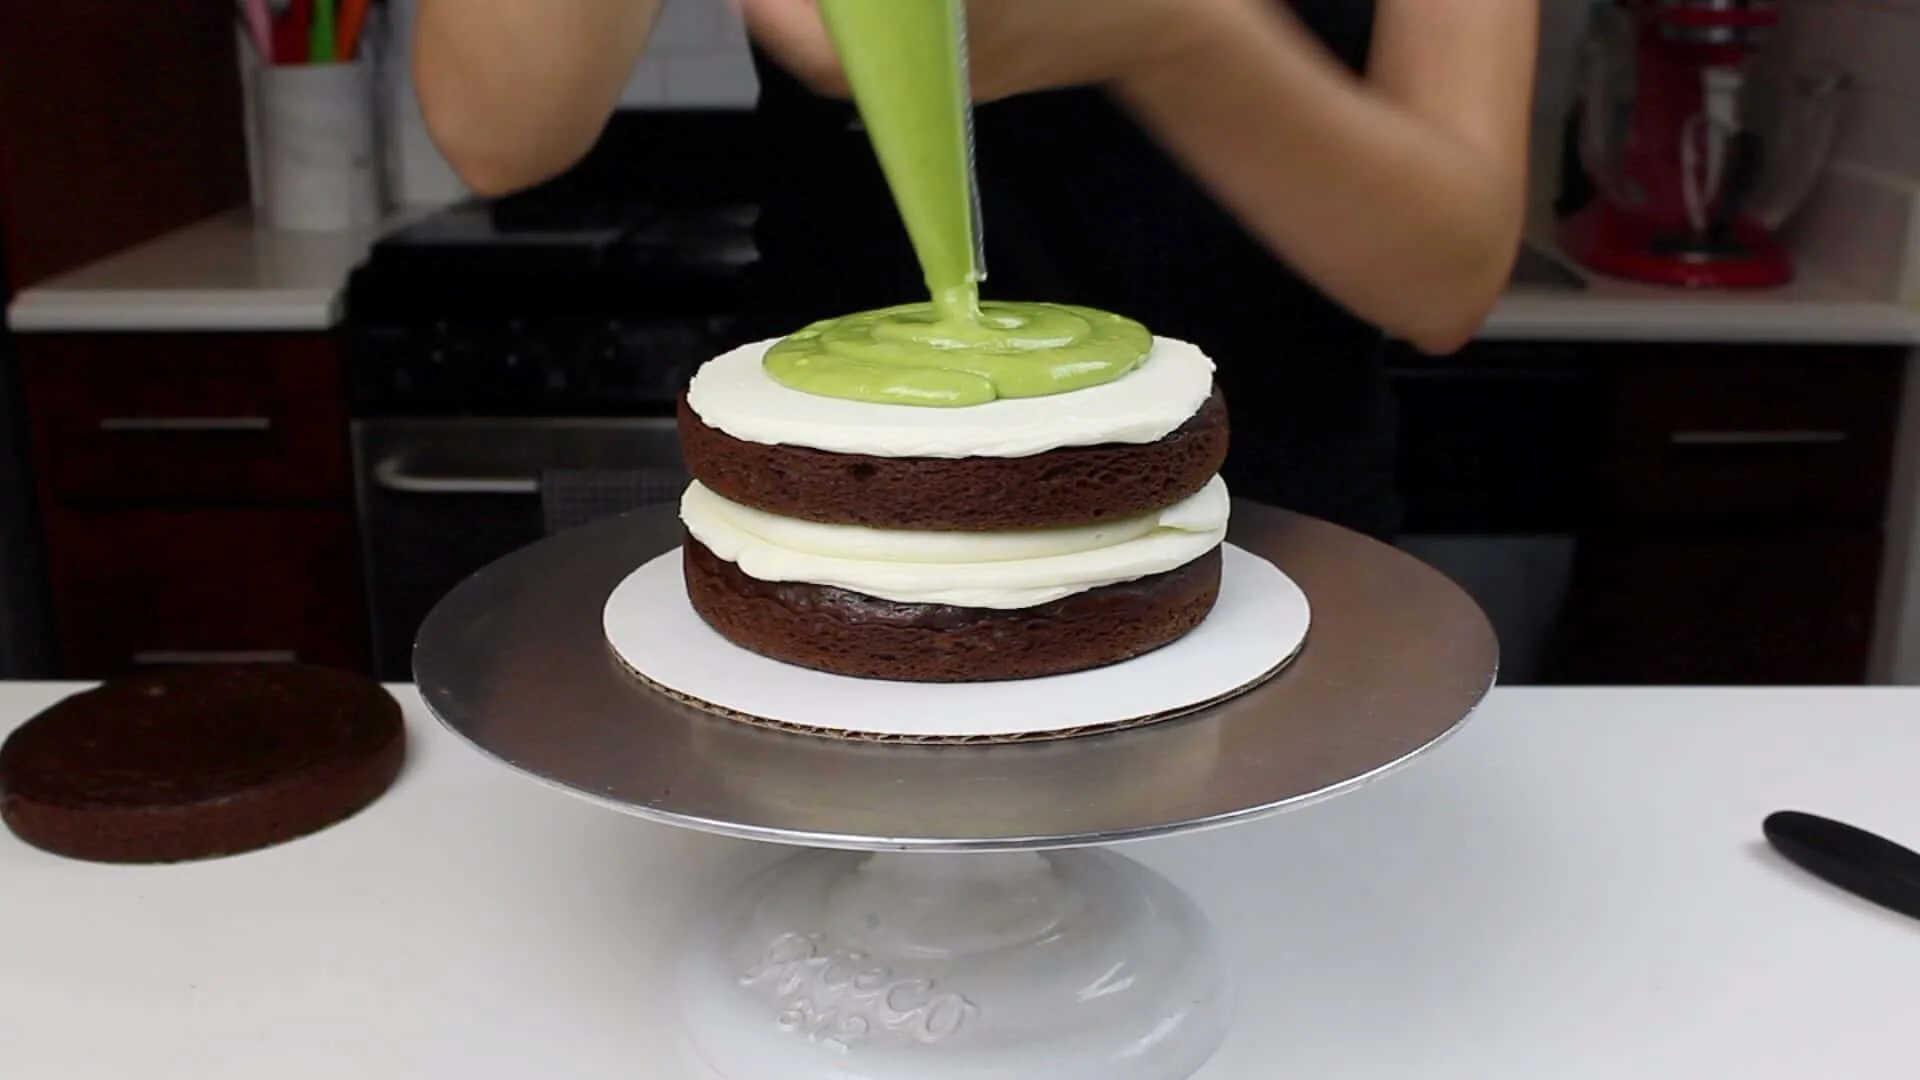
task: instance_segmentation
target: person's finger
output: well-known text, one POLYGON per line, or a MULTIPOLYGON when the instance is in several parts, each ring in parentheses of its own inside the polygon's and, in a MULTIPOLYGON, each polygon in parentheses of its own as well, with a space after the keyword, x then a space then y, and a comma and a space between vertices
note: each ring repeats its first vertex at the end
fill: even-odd
POLYGON ((742 0, 742 14, 748 30, 776 60, 817 92, 835 96, 848 96, 849 86, 837 53, 814 0, 742 0))

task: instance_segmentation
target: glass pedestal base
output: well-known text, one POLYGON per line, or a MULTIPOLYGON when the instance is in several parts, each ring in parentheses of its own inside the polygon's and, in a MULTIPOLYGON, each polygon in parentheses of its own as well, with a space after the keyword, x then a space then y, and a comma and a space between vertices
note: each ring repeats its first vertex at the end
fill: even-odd
POLYGON ((716 909, 688 940, 680 971, 692 1050, 723 1080, 1005 1080, 1188 1080, 1218 1051, 1233 1018, 1227 970, 1209 921, 1188 897, 1158 873, 1119 855, 1093 849, 1042 854, 879 854, 809 851, 777 864, 716 909))

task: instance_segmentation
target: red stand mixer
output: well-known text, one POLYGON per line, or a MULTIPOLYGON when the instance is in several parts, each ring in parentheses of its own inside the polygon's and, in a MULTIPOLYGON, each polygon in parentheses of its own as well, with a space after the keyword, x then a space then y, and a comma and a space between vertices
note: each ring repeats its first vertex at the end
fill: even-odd
POLYGON ((1765 85, 1756 84, 1756 59, 1781 20, 1777 0, 1623 0, 1597 6, 1581 58, 1580 99, 1570 137, 1577 140, 1578 162, 1591 191, 1576 208, 1564 206, 1559 241, 1568 255, 1597 272, 1641 281, 1695 288, 1749 288, 1782 285, 1793 278, 1793 263, 1774 233, 1814 186, 1830 146, 1840 76, 1801 80, 1776 132, 1762 135, 1765 85))

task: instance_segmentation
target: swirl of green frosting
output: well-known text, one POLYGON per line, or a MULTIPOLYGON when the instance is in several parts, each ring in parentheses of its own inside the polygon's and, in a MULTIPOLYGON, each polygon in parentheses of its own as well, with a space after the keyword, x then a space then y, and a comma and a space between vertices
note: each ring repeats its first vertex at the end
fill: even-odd
POLYGON ((1121 316, 1089 308, 1061 304, 987 302, 969 317, 949 318, 931 303, 912 304, 834 318, 813 324, 775 344, 764 359, 765 369, 779 383, 806 393, 873 403, 937 407, 973 406, 1004 398, 1027 398, 1063 393, 1111 382, 1139 368, 1152 348, 1153 336, 1143 325, 1121 316))

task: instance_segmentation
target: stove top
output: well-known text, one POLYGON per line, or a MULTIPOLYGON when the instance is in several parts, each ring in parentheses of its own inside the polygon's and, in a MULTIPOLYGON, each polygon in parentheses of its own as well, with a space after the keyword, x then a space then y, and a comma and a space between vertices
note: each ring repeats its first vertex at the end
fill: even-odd
POLYGON ((758 211, 751 202, 653 199, 621 203, 468 202, 440 212, 386 236, 348 283, 346 327, 351 396, 357 415, 456 416, 632 415, 668 412, 695 367, 728 344, 757 256, 752 234, 758 211))
POLYGON ((737 302, 740 287, 759 259, 752 232, 759 212, 753 203, 653 199, 641 202, 571 206, 474 202, 457 205, 402 228, 378 242, 348 289, 349 317, 391 321, 505 314, 524 318, 554 312, 624 314, 639 308, 698 307, 737 302))
POLYGON ((758 256, 754 240, 761 169, 758 120, 748 112, 724 111, 617 113, 597 147, 572 170, 535 190, 491 202, 474 199, 398 229, 378 243, 347 285, 345 326, 350 389, 357 416, 593 416, 668 413, 693 368, 733 341, 758 256))

